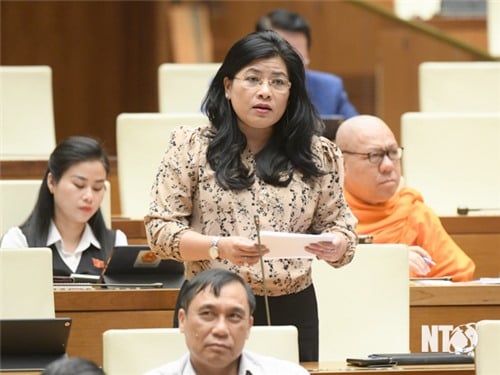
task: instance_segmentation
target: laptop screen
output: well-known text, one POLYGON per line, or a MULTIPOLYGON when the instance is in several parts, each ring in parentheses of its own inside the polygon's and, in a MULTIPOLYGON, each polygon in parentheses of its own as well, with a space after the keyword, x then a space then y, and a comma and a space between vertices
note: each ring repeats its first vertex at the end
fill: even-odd
POLYGON ((107 284, 127 284, 150 283, 162 283, 164 287, 179 287, 184 280, 184 263, 169 259, 161 259, 151 251, 148 245, 128 245, 126 246, 116 246, 111 254, 103 271, 102 276, 103 281, 107 284))
POLYGON ((116 246, 108 260, 102 275, 133 274, 159 274, 170 273, 183 274, 184 270, 183 263, 171 260, 161 259, 153 253, 147 245, 129 245, 125 246, 116 246))
POLYGON ((72 318, 50 318, 46 319, 0 319, 0 340, 1 354, 0 369, 4 370, 43 369, 51 362, 60 358, 65 355, 72 322, 72 318))

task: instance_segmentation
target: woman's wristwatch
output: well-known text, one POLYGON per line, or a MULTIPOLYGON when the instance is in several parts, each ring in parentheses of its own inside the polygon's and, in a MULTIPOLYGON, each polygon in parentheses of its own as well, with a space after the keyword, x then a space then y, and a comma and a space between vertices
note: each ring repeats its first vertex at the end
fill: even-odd
POLYGON ((218 243, 220 239, 220 236, 218 236, 213 238, 210 246, 208 250, 208 252, 210 259, 214 260, 219 258, 220 254, 220 251, 218 247, 218 243))

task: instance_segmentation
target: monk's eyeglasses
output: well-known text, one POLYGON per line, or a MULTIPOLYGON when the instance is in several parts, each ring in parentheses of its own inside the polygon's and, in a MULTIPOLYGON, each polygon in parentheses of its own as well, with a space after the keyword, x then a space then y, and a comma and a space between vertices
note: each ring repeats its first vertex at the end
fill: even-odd
POLYGON ((367 153, 362 153, 343 150, 342 149, 342 153, 346 154, 359 155, 364 156, 370 163, 375 164, 380 164, 386 155, 392 161, 400 160, 402 156, 404 148, 403 147, 399 147, 395 149, 374 151, 367 153))

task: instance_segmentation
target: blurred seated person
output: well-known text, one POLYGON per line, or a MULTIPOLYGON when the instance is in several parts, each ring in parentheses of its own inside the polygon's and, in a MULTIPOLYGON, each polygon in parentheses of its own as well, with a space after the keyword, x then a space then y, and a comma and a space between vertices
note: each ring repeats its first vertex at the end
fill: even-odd
POLYGON ((186 284, 179 296, 181 307, 178 312, 179 328, 184 335, 188 351, 184 356, 177 360, 150 371, 145 375, 161 375, 180 374, 193 375, 284 374, 290 375, 309 374, 306 369, 295 363, 253 353, 243 349, 246 340, 249 336, 253 322, 253 314, 256 304, 256 300, 250 287, 236 273, 223 269, 214 268, 199 273, 186 284))
POLYGON ((88 359, 76 357, 64 357, 53 362, 52 361, 40 375, 105 375, 104 371, 96 364, 88 359))
MULTIPOLYGON (((313 104, 318 112, 321 116, 332 115, 340 115, 346 119, 359 114, 349 100, 341 78, 335 75, 328 73, 306 69, 306 88, 313 104)), ((308 53, 311 46, 311 32, 309 24, 307 20, 299 14, 283 9, 275 9, 259 19, 256 25, 256 31, 270 30, 274 30, 290 43, 300 55, 305 66, 307 68, 310 62, 308 53)))
POLYGON ((113 247, 117 245, 127 245, 127 239, 124 232, 107 229, 100 208, 106 189, 105 182, 108 178, 110 167, 108 156, 98 141, 88 137, 75 136, 67 139, 58 145, 50 155, 47 170, 43 179, 35 205, 27 220, 18 227, 10 228, 3 236, 0 247, 5 248, 50 247, 53 254, 53 276, 69 276, 74 273, 81 274, 100 275, 113 247))
POLYGON ((443 227, 438 216, 424 202, 423 198, 419 192, 409 187, 401 187, 401 158, 404 151, 398 144, 390 128, 379 118, 367 115, 361 115, 342 122, 337 132, 336 141, 343 153, 345 170, 344 191, 346 199, 352 211, 359 221, 357 228, 358 234, 373 234, 373 243, 396 243, 410 245, 410 277, 435 277, 450 276, 455 281, 465 281, 472 280, 475 268, 474 263, 452 239, 443 227))

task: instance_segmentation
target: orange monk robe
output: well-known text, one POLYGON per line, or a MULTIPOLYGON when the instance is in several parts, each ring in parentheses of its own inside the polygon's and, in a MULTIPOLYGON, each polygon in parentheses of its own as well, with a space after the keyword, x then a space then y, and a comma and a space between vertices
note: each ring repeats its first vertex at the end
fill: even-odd
MULTIPOLYGON (((405 187, 401 189, 387 202, 377 205, 369 205, 354 197, 346 190, 345 197, 353 213, 358 219, 357 233, 362 234, 372 234, 374 243, 394 243, 420 246, 427 251, 436 263, 431 269, 430 273, 424 276, 430 277, 451 276, 455 282, 472 280, 475 267, 474 263, 452 239, 442 225, 438 217, 433 210, 424 204, 421 194, 413 189, 405 187)), ((410 278, 419 276, 410 271, 410 278)))

